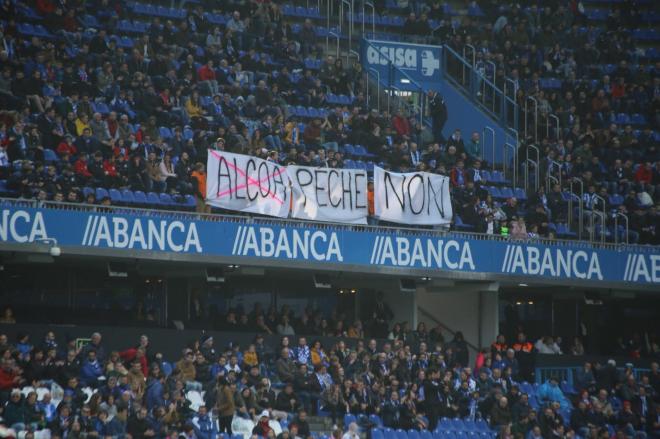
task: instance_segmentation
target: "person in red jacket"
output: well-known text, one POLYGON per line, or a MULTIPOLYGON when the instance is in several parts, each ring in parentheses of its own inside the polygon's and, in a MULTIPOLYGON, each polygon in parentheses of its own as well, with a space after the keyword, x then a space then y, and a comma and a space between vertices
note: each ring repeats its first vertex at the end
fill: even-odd
POLYGON ((399 136, 410 136, 410 124, 407 118, 403 114, 403 110, 399 109, 396 114, 393 118, 392 123, 394 128, 399 136))
POLYGON ((214 69, 214 65, 213 60, 209 60, 206 64, 199 68, 197 72, 199 81, 209 87, 210 93, 208 94, 214 95, 219 93, 218 84, 216 78, 216 73, 214 69))
POLYGON ((130 348, 126 350, 119 353, 119 355, 125 362, 130 363, 137 360, 140 364, 141 370, 144 376, 148 376, 148 365, 147 358, 144 347, 140 346, 138 347, 130 348))
POLYGON ((77 148, 73 143, 71 135, 67 135, 64 139, 57 147, 57 153, 61 156, 65 154, 69 154, 69 156, 74 156, 77 152, 77 148))
POLYGON ((644 164, 639 166, 634 175, 635 181, 642 184, 651 184, 653 177, 653 170, 651 162, 645 162, 644 164))
POLYGON ((13 365, 13 360, 9 359, 2 359, 0 365, 0 392, 9 392, 12 388, 17 387, 21 384, 22 378, 16 370, 13 365))
POLYGON ((79 178, 85 182, 89 181, 94 177, 91 173, 88 168, 88 158, 87 154, 83 152, 80 155, 79 159, 75 162, 74 167, 74 171, 79 178))

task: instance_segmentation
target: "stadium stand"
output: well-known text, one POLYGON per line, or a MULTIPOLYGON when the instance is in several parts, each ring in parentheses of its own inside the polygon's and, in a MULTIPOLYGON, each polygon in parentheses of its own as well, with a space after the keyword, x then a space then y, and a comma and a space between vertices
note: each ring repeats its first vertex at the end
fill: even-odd
POLYGON ((398 171, 420 169, 451 176, 456 229, 518 237, 577 238, 568 183, 576 176, 584 181, 583 201, 587 216, 592 209, 609 212, 604 224, 593 226, 596 239, 603 232, 608 240, 622 241, 623 225, 614 222, 614 212, 627 215, 631 242, 657 244, 658 116, 657 14, 650 2, 558 2, 541 6, 481 1, 458 6, 439 2, 376 2, 377 38, 444 44, 462 54, 466 43, 476 47, 475 69, 494 62, 496 83, 508 75, 518 84, 518 110, 523 112, 527 98, 535 98, 541 117, 519 117, 542 126, 524 130, 542 132, 540 139, 522 139, 520 149, 532 141, 542 150, 541 177, 553 172, 548 163, 558 162, 563 184, 530 193, 511 185, 510 177, 476 160, 482 147, 478 136, 431 138, 427 128, 411 121, 414 114, 375 114, 366 106, 364 73, 357 64, 349 66, 323 53, 325 11, 316 7, 277 3, 211 4, 184 1, 181 6, 119 1, 62 6, 48 0, 33 4, 8 1, 2 11, 3 73, 0 88, 3 121, 0 127, 0 195, 74 202, 106 203, 162 209, 207 210, 197 195, 207 148, 240 152, 285 163, 372 170, 376 164, 398 171), (550 112, 561 118, 560 133, 548 125, 550 112))
MULTIPOLYGON (((578 197, 585 210, 585 226, 596 211, 608 211, 608 218, 592 228, 594 238, 622 242, 623 225, 615 221, 616 213, 626 215, 630 243, 658 245, 658 202, 660 198, 660 60, 657 4, 651 0, 441 1, 375 0, 374 39, 441 44, 463 55, 472 46, 475 69, 503 89, 506 76, 516 83, 518 120, 522 122, 519 152, 534 145, 540 149, 539 181, 514 182, 511 173, 483 160, 482 125, 465 134, 448 127, 449 136, 435 134, 410 111, 377 112, 366 99, 369 82, 359 63, 349 65, 324 51, 326 38, 336 35, 342 46, 347 40, 325 9, 309 2, 164 0, 3 0, 0 13, 0 197, 134 207, 172 211, 220 212, 203 203, 207 149, 244 153, 280 163, 368 170, 378 166, 397 171, 422 170, 450 176, 455 230, 522 239, 539 238, 577 239, 574 184, 578 177, 584 186, 578 197), (549 115, 558 117, 558 130, 549 115)), ((105 349, 112 334, 93 333, 88 340, 75 340, 62 331, 6 337, 16 320, 9 306, 0 318, 0 437, 38 438, 319 439, 482 439, 660 438, 660 349, 655 335, 622 340, 611 350, 631 361, 650 363, 650 369, 611 361, 588 363, 581 367, 533 368, 534 355, 585 354, 579 338, 567 345, 547 336, 531 344, 522 334, 513 344, 500 337, 472 358, 460 332, 445 340, 440 329, 408 331, 402 323, 377 333, 365 322, 323 318, 322 313, 296 315, 289 310, 217 315, 208 329, 257 334, 250 345, 219 346, 207 332, 180 348, 181 356, 167 357, 150 346, 149 332, 118 351, 105 349)), ((76 302, 78 314, 59 306, 55 323, 73 324, 76 318, 121 323, 91 295, 76 302)), ((43 323, 49 307, 37 308, 26 288, 11 290, 17 301, 43 323)), ((159 304, 153 299, 142 305, 142 325, 153 329, 159 304)), ((352 17, 356 24, 373 20, 357 7, 352 17)))
MULTIPOLYGON (((637 369, 630 363, 618 368, 613 359, 604 364, 586 363, 583 367, 537 370, 536 381, 529 381, 527 366, 532 355, 556 354, 560 349, 553 339, 545 336, 532 346, 521 333, 515 343, 509 344, 502 334, 471 362, 460 334, 446 342, 441 332, 420 327, 414 332, 395 327, 386 340, 365 339, 363 334, 344 333, 329 346, 302 337, 282 336, 278 344, 258 333, 249 345, 220 346, 208 332, 181 349, 181 357, 166 358, 152 346, 147 334, 125 349, 108 351, 106 336, 96 332, 82 342, 49 330, 41 340, 21 331, 13 341, 0 331, 0 397, 3 403, 2 422, 10 435, 21 434, 64 436, 82 434, 109 437, 169 437, 180 434, 192 437, 282 437, 320 438, 347 429, 349 434, 398 439, 528 437, 542 438, 607 436, 652 437, 658 433, 658 403, 660 372, 657 361, 648 369, 637 369), (316 424, 325 417, 332 423, 316 424)), ((252 324, 268 316, 257 308, 252 324)), ((13 315, 4 313, 1 324, 11 324, 13 315)), ((286 319, 281 316, 278 333, 286 319)), ((297 329, 305 322, 296 320, 297 329)))

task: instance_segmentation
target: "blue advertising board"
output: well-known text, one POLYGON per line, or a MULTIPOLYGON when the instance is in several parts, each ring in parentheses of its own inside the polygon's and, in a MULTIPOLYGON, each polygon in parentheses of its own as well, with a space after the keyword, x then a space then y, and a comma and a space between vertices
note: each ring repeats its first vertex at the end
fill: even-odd
POLYGON ((428 82, 437 81, 441 66, 441 46, 423 45, 384 41, 370 40, 363 39, 361 45, 361 58, 364 70, 372 69, 378 72, 382 84, 386 86, 392 85, 402 90, 417 91, 419 87, 426 87, 428 82))
POLYGON ((367 272, 383 270, 406 275, 421 273, 479 279, 497 279, 521 276, 535 280, 582 282, 595 285, 609 283, 633 283, 640 287, 660 285, 660 247, 625 247, 595 248, 586 243, 559 243, 550 245, 532 241, 482 240, 459 234, 441 234, 422 230, 410 232, 393 229, 357 228, 282 222, 240 218, 206 217, 202 219, 193 215, 124 210, 98 212, 26 207, 8 204, 2 207, 0 218, 0 250, 22 248, 53 237, 67 254, 124 255, 134 257, 161 257, 169 259, 204 260, 211 258, 268 265, 278 264, 295 268, 328 268, 367 272))

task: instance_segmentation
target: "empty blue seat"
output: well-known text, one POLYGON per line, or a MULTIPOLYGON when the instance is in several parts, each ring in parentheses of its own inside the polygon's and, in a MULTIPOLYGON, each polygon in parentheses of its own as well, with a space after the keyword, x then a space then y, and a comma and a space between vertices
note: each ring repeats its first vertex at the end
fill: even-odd
POLYGON ((455 215, 454 217, 455 225, 456 229, 461 230, 465 230, 467 231, 474 230, 475 227, 472 225, 463 223, 462 219, 459 215, 455 215))
POLYGON ((500 191, 501 197, 506 198, 510 198, 515 196, 514 193, 511 188, 507 187, 504 187, 500 189, 500 191))
POLYGON ((476 427, 479 431, 485 432, 489 432, 490 430, 489 426, 486 421, 482 419, 478 419, 475 423, 476 427))
POLYGON ((453 430, 456 431, 461 431, 465 430, 465 426, 462 420, 458 418, 455 418, 450 420, 452 427, 453 430))
POLYGON ((344 417, 344 424, 345 426, 349 426, 352 422, 357 422, 357 419, 355 415, 351 414, 345 414, 344 417))
POLYGON ((609 200, 610 204, 614 207, 617 207, 623 204, 624 199, 622 195, 618 194, 612 194, 614 195, 610 195, 609 200))
POLYGON ((344 153, 347 155, 351 156, 355 156, 355 150, 354 146, 350 144, 346 144, 345 146, 344 144, 344 153))
POLYGON ((645 116, 641 114, 636 113, 631 116, 630 121, 633 125, 646 125, 647 122, 645 116))
POLYGON ((135 204, 142 205, 148 205, 147 198, 144 192, 140 191, 134 191, 133 194, 135 202, 135 204))
POLYGON ((116 189, 109 189, 109 191, 108 192, 112 203, 115 204, 120 204, 124 201, 120 192, 116 189))
POLYGON ((494 187, 496 186, 492 186, 486 188, 492 197, 495 198, 499 199, 503 198, 499 189, 500 188, 494 187))
POLYGON ((503 174, 501 171, 497 171, 493 170, 491 174, 492 182, 499 183, 505 183, 505 179, 503 174))
POLYGON ((102 114, 102 115, 106 115, 110 113, 110 109, 107 104, 101 102, 99 103, 95 103, 94 106, 95 111, 102 114))
POLYGON ((170 195, 166 193, 163 193, 159 194, 160 203, 165 206, 175 206, 176 204, 170 195))
POLYGON ((54 162, 58 160, 58 158, 56 154, 53 150, 45 148, 43 152, 44 152, 44 158, 45 162, 54 162))
POLYGON ((98 188, 97 187, 95 195, 98 202, 104 199, 105 198, 110 198, 108 191, 104 188, 98 188))
POLYGON ((382 427, 383 426, 383 422, 381 418, 377 415, 373 414, 369 416, 369 421, 374 425, 378 427, 382 427))
POLYGON ((134 193, 131 191, 126 189, 121 192, 122 202, 122 203, 130 205, 133 204, 137 204, 135 198, 134 193))
POLYGON ((88 187, 83 187, 83 195, 86 199, 88 196, 88 195, 93 194, 95 195, 95 191, 94 188, 88 187))
POLYGON ((173 134, 170 128, 163 126, 159 128, 159 133, 161 137, 165 140, 173 138, 173 134))
POLYGON ((527 196, 523 188, 515 188, 514 190, 514 194, 517 199, 523 201, 527 200, 527 196))
POLYGON ((146 196, 147 204, 151 205, 152 206, 161 206, 161 204, 160 199, 158 194, 153 192, 149 192, 146 196))

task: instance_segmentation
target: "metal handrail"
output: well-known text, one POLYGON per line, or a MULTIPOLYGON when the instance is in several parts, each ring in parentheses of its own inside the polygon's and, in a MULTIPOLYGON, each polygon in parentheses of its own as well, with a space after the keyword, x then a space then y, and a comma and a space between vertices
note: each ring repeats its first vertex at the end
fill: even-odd
POLYGON ((506 142, 503 146, 503 172, 506 177, 508 163, 509 161, 507 152, 510 148, 513 151, 512 156, 513 160, 512 171, 512 178, 513 186, 516 187, 517 179, 517 165, 518 159, 517 161, 518 148, 510 143, 506 142))
POLYGON ((607 226, 606 221, 607 217, 607 213, 605 205, 605 199, 598 194, 594 194, 594 204, 591 208, 591 212, 590 221, 591 229, 589 232, 589 240, 593 241, 595 231, 594 224, 594 219, 597 215, 600 219, 601 230, 600 231, 600 239, 601 243, 605 243, 605 234, 607 226), (596 210, 596 205, 595 205, 597 201, 600 201, 603 210, 596 210))
POLYGON ((518 188, 518 165, 519 155, 518 151, 520 144, 519 139, 519 135, 518 131, 514 128, 508 127, 505 133, 505 143, 508 143, 508 139, 509 137, 513 138, 515 143, 513 145, 514 152, 513 157, 514 161, 513 166, 513 186, 518 188))
POLYGON ((614 243, 617 244, 619 243, 618 232, 618 218, 621 217, 625 219, 625 244, 629 244, 629 220, 628 216, 619 211, 615 211, 614 214, 614 243))
MULTIPOLYGON (((348 30, 348 51, 350 54, 352 47, 353 21, 354 15, 353 4, 352 0, 341 0, 340 5, 338 30, 340 35, 341 35, 343 28, 343 21, 347 18, 348 22, 347 24, 348 30), (348 19, 344 13, 344 5, 347 5, 348 9, 348 19)), ((348 55, 347 57, 347 64, 348 62, 348 55)))
POLYGON ((584 188, 584 183, 579 177, 575 177, 570 180, 569 189, 571 196, 569 199, 568 217, 569 225, 572 225, 573 219, 573 197, 576 197, 578 201, 578 239, 582 239, 583 230, 584 226, 584 206, 583 202, 584 188), (573 190, 574 184, 579 184, 580 192, 579 196, 576 196, 573 190))
POLYGON ((538 103, 537 99, 532 96, 526 96, 525 100, 524 109, 524 135, 526 140, 528 137, 528 102, 533 100, 534 104, 534 142, 538 144, 538 103))
POLYGON ((525 191, 528 192, 529 186, 529 165, 533 163, 535 171, 535 176, 534 191, 538 190, 539 182, 539 170, 540 152, 539 148, 534 145, 528 145, 526 148, 525 173, 525 181, 524 183, 525 191), (534 150, 536 153, 536 160, 530 159, 529 155, 530 149, 534 150))
POLYGON ((593 210, 592 209, 590 217, 590 229, 589 234, 590 238, 590 242, 594 243, 595 236, 595 232, 596 218, 598 217, 601 223, 601 227, 600 238, 601 244, 605 242, 605 227, 606 229, 605 220, 605 216, 602 212, 593 210))
MULTIPOLYGON (((466 53, 466 49, 471 49, 472 57, 472 64, 471 66, 473 69, 476 62, 476 50, 474 46, 469 44, 465 44, 463 47, 463 58, 467 60, 466 53)), ((466 71, 466 66, 464 63, 462 71, 463 79, 463 83, 465 83, 466 71)))
POLYGON ((377 109, 379 113, 381 108, 380 103, 381 86, 380 77, 380 73, 377 69, 373 68, 369 68, 367 74, 367 92, 366 90, 367 96, 366 95, 367 101, 367 103, 368 107, 370 103, 369 96, 369 89, 368 85, 369 77, 369 73, 373 72, 376 76, 377 86, 377 109))
POLYGON ((331 17, 334 11, 333 10, 333 0, 327 0, 326 7, 326 52, 328 51, 329 45, 329 35, 331 31, 330 20, 331 17))
POLYGON ((347 65, 351 64, 350 63, 350 58, 351 56, 355 56, 357 61, 359 62, 360 60, 360 55, 357 51, 350 49, 349 50, 346 56, 347 61, 347 65))
POLYGON ((548 169, 546 175, 546 190, 549 191, 551 186, 550 182, 558 183, 561 188, 562 184, 561 164, 551 159, 548 163, 548 169), (557 170, 557 177, 553 176, 552 172, 555 167, 557 170))
POLYGON ((554 114, 548 114, 546 120, 546 137, 549 141, 550 137, 550 128, 549 119, 552 119, 556 121, 556 127, 555 125, 556 135, 556 139, 557 141, 561 139, 560 124, 560 120, 558 116, 554 114))
MULTIPOLYGON (((484 126, 482 133, 482 144, 485 148, 486 140, 486 132, 489 132, 491 135, 492 156, 492 160, 490 164, 494 170, 495 168, 495 140, 496 135, 495 131, 492 127, 488 126, 484 126)), ((484 147, 482 149, 481 158, 483 161, 485 154, 484 147)))
POLYGON ((362 31, 363 37, 365 34, 365 6, 369 6, 371 8, 372 14, 372 18, 371 22, 372 26, 372 39, 375 38, 375 6, 373 2, 364 0, 362 3, 362 31))
POLYGON ((336 58, 339 58, 340 52, 340 35, 334 32, 328 32, 327 37, 328 39, 331 35, 332 36, 336 38, 336 58))
POLYGON ((504 98, 507 99, 511 100, 515 103, 515 97, 517 93, 518 89, 518 84, 512 79, 508 77, 504 77, 505 80, 503 88, 504 90, 504 98), (509 83, 513 84, 513 89, 514 93, 513 94, 513 98, 510 98, 507 93, 507 84, 509 83))
MULTIPOLYGON (((223 221, 259 225, 297 226, 350 231, 366 231, 377 233, 396 235, 452 237, 485 241, 507 241, 506 237, 481 233, 458 231, 448 231, 441 229, 417 229, 403 226, 369 225, 357 225, 333 222, 320 223, 295 219, 243 215, 239 213, 235 214, 202 213, 118 206, 104 206, 75 203, 6 198, 0 197, 0 208, 4 205, 11 205, 24 208, 41 208, 70 211, 92 212, 128 215, 141 215, 151 217, 164 217, 191 220, 199 220, 213 222, 223 221)), ((587 241, 538 238, 534 240, 542 245, 560 245, 568 247, 585 249, 594 247, 587 241)), ((607 243, 599 248, 620 249, 624 248, 630 251, 646 253, 657 251, 657 247, 645 245, 616 245, 607 243)))

